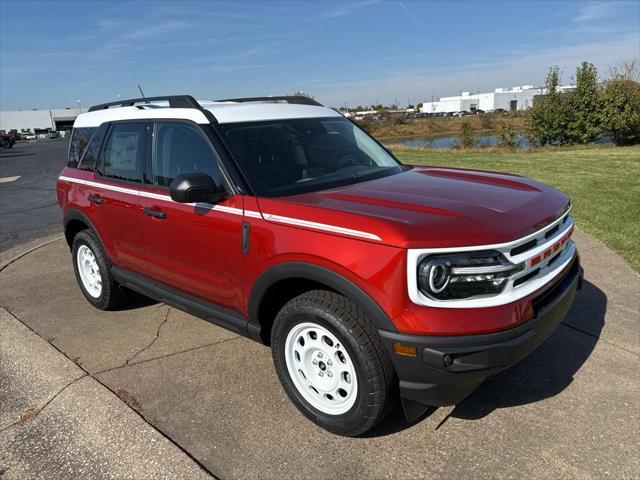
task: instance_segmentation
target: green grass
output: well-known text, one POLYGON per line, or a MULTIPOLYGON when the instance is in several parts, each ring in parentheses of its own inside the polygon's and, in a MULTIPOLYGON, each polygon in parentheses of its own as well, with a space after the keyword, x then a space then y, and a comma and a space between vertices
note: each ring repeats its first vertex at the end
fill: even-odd
POLYGON ((640 272, 640 147, 589 146, 525 151, 476 150, 470 151, 425 149, 421 150, 398 149, 394 152, 401 161, 412 164, 424 164, 493 170, 520 174, 548 184, 569 195, 573 204, 573 212, 578 228, 600 240, 621 255, 636 271, 640 272))

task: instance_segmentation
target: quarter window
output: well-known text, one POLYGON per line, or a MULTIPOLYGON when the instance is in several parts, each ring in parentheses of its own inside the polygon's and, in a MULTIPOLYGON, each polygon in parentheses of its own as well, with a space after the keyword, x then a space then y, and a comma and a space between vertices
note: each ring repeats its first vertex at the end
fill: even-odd
POLYGON ((78 168, 86 170, 95 170, 96 164, 101 146, 108 128, 108 124, 103 124, 96 130, 84 151, 84 152, 78 165, 78 168))
POLYGON ((108 141, 104 150, 103 160, 102 175, 121 180, 130 181, 142 181, 143 164, 145 163, 147 151, 148 127, 147 123, 117 123, 112 126, 111 132, 108 141))
POLYGON ((208 142, 198 128, 186 123, 172 122, 173 123, 157 123, 154 134, 154 157, 153 161, 154 183, 163 186, 169 186, 172 180, 181 174, 196 172, 206 173, 214 179, 216 183, 220 183, 220 174, 217 157, 211 148, 208 142))
POLYGON ((88 128, 74 128, 73 130, 69 148, 69 166, 76 166, 80 160, 85 149, 92 135, 96 130, 95 126, 88 128))

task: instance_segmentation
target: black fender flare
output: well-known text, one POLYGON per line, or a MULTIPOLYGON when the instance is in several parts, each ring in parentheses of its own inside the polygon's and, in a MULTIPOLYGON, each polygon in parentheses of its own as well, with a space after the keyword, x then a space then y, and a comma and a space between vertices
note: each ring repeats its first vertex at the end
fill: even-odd
POLYGON ((341 275, 327 268, 312 264, 301 262, 287 262, 272 267, 261 274, 254 284, 249 297, 248 307, 249 319, 252 323, 259 324, 258 314, 260 305, 267 290, 279 281, 294 278, 299 278, 313 281, 324 284, 354 302, 372 322, 377 329, 393 332, 398 331, 388 316, 374 300, 358 286, 341 275))
POLYGON ((104 249, 104 244, 101 239, 100 235, 92 222, 88 218, 85 214, 80 211, 76 209, 70 209, 65 212, 63 216, 63 224, 66 240, 70 247, 72 247, 66 234, 68 225, 71 221, 76 220, 81 222, 87 225, 95 234, 103 247, 104 249))

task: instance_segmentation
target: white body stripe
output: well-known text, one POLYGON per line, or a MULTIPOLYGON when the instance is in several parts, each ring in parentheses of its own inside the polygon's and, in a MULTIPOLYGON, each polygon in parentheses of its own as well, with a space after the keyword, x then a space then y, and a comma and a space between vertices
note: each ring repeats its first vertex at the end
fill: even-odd
POLYGON ((374 240, 381 241, 381 238, 376 235, 366 232, 335 226, 309 221, 287 217, 271 214, 264 214, 264 218, 269 221, 272 221, 278 223, 301 226, 338 233, 374 240))
MULTIPOLYGON (((204 203, 191 203, 190 205, 226 213, 238 215, 244 215, 251 218, 263 219, 271 222, 304 227, 334 233, 340 233, 346 235, 378 241, 382 241, 379 236, 369 233, 342 227, 293 218, 247 210, 243 211, 242 209, 219 205, 212 205, 204 203)), ((63 176, 58 179, 65 181, 104 189, 137 196, 175 203, 169 195, 160 194, 129 188, 116 186, 103 183, 63 176)))

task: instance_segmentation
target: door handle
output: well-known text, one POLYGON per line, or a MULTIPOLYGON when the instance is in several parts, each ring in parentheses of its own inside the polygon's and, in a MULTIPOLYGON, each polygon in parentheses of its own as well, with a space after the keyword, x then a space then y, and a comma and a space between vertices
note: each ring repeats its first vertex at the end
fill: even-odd
POLYGON ((88 201, 95 204, 100 205, 104 203, 104 199, 102 198, 98 195, 89 195, 88 197, 88 201))
POLYGON ((167 213, 163 211, 148 207, 146 207, 142 210, 144 214, 155 218, 164 219, 167 217, 167 213))

